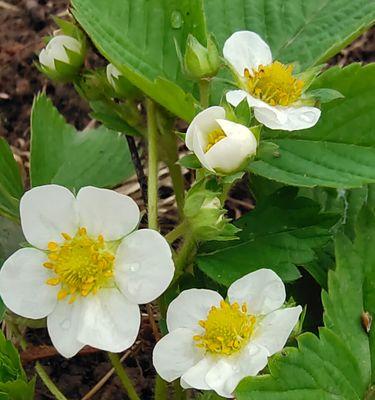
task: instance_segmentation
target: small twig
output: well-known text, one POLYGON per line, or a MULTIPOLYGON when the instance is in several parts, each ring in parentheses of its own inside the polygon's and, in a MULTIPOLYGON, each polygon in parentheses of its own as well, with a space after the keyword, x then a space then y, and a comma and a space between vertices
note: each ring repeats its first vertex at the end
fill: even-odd
POLYGON ((14 5, 8 3, 2 0, 0 0, 0 8, 3 8, 11 11, 18 12, 20 11, 20 8, 14 5))
MULTIPOLYGON (((111 368, 97 383, 89 392, 85 394, 85 396, 80 400, 88 400, 98 392, 105 384, 111 377, 114 374, 115 370, 114 368, 111 368)), ((133 349, 131 349, 126 352, 123 355, 120 359, 121 362, 125 361, 128 356, 133 352, 133 349)), ((139 341, 135 350, 139 347, 140 343, 139 341)))
MULTIPOLYGON (((36 346, 30 347, 26 350, 21 353, 20 357, 23 364, 25 364, 39 360, 53 357, 59 355, 59 354, 53 346, 47 346, 44 345, 40 346, 36 346)), ((87 355, 95 353, 102 351, 101 350, 87 346, 79 352, 79 355, 87 355)))
POLYGON ((114 368, 116 373, 122 384, 122 385, 126 392, 130 400, 141 400, 136 391, 133 384, 120 360, 118 354, 114 353, 108 352, 108 356, 114 368))
POLYGON ((156 341, 159 341, 161 337, 158 327, 153 314, 153 310, 151 305, 149 304, 146 305, 147 312, 154 337, 156 341))
POLYGON ((129 148, 133 162, 136 172, 142 196, 145 206, 147 205, 147 179, 145 175, 135 142, 134 137, 127 135, 126 136, 126 137, 129 148))

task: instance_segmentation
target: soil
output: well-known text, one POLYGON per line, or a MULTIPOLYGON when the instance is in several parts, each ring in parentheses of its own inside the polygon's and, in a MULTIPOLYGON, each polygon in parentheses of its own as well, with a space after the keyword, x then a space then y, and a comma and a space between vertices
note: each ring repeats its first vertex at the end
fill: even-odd
MULTIPOLYGON (((30 131, 29 126, 30 111, 34 95, 39 91, 44 90, 67 120, 79 129, 83 129, 91 121, 87 104, 79 98, 72 86, 54 84, 40 73, 35 67, 36 54, 43 46, 42 37, 52 32, 56 27, 52 20, 52 15, 65 16, 68 4, 68 0, 8 0, 0 2, 0 136, 5 137, 10 144, 17 160, 27 169, 28 164, 30 131)), ((69 399, 125 399, 116 375, 111 376, 96 395, 84 397, 103 377, 111 368, 104 352, 86 347, 77 357, 67 361, 56 354, 44 329, 27 329, 27 340, 32 346, 21 355, 27 372, 31 378, 34 374, 33 363, 39 359, 56 384, 69 399)), ((124 363, 129 374, 133 376, 142 399, 151 398, 151 389, 153 385, 154 372, 149 358, 155 341, 147 313, 143 310, 144 319, 138 341, 128 353, 124 363)), ((375 28, 366 33, 330 61, 331 65, 337 64, 344 65, 358 61, 365 63, 375 61, 375 28)), ((174 222, 175 208, 168 177, 166 171, 161 171, 162 185, 160 189, 163 218, 163 228, 168 229, 174 222)), ((232 192, 228 205, 232 217, 237 217, 252 207, 246 185, 238 185, 232 192)), ((41 382, 37 380, 35 399, 41 400, 54 398, 41 382)), ((133 190, 134 196, 141 202, 139 188, 134 179, 132 189, 128 184, 126 192, 133 190)), ((186 173, 186 178, 189 182, 191 177, 186 173)))

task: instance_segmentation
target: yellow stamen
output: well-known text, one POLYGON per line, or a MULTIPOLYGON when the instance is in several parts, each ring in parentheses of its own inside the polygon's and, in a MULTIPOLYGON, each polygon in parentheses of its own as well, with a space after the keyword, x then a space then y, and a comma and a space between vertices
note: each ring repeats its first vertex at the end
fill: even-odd
POLYGON ((301 96, 304 85, 304 82, 292 75, 293 71, 293 65, 285 65, 277 61, 276 61, 271 64, 266 66, 260 65, 257 70, 250 71, 246 68, 244 72, 246 86, 249 93, 263 101, 273 106, 279 105, 283 106, 287 106, 297 101, 301 96))
POLYGON ((61 232, 61 236, 66 240, 71 240, 72 239, 70 235, 66 233, 63 232, 62 234, 61 232))
POLYGON ((207 138, 208 142, 205 149, 205 153, 206 153, 217 143, 221 140, 226 137, 226 136, 223 130, 221 129, 216 129, 209 133, 207 138))
POLYGON ((46 284, 55 286, 60 284, 60 289, 57 295, 58 300, 63 300, 70 295, 69 303, 73 303, 76 299, 77 295, 86 296, 97 293, 100 288, 113 286, 113 269, 115 257, 112 251, 116 251, 111 243, 111 249, 109 249, 102 235, 99 235, 96 240, 88 235, 86 228, 80 226, 74 238, 64 232, 60 235, 66 240, 60 245, 54 242, 49 242, 48 247, 48 255, 49 261, 44 263, 43 266, 53 271, 56 276, 46 280, 46 284))
POLYGON ((205 321, 199 321, 199 325, 203 327, 205 331, 203 335, 194 335, 193 339, 196 343, 196 347, 203 348, 208 352, 216 354, 230 355, 240 350, 249 342, 257 319, 251 315, 247 315, 247 307, 245 303, 241 306, 237 303, 230 304, 223 300, 218 307, 211 307, 209 312, 205 321))
POLYGON ((53 251, 57 251, 59 249, 59 245, 55 242, 49 242, 48 245, 48 250, 53 251))
POLYGON ((59 284, 60 282, 60 278, 49 278, 46 282, 48 285, 55 286, 59 284))

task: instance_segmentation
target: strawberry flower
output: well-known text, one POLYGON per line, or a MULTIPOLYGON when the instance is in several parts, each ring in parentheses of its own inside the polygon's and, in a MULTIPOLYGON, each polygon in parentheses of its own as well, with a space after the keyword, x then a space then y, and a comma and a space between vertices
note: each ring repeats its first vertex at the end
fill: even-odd
POLYGON ((170 248, 166 241, 158 232, 148 229, 136 230, 140 217, 138 206, 130 197, 105 189, 86 187, 80 189, 76 197, 66 188, 56 185, 47 185, 34 188, 24 194, 20 203, 20 211, 22 230, 30 246, 17 251, 5 261, 0 272, 0 295, 8 308, 20 316, 35 319, 47 317, 48 332, 55 347, 64 357, 72 357, 85 345, 113 352, 120 352, 130 347, 136 339, 140 324, 139 304, 147 303, 160 296, 172 280, 174 269, 170 248))

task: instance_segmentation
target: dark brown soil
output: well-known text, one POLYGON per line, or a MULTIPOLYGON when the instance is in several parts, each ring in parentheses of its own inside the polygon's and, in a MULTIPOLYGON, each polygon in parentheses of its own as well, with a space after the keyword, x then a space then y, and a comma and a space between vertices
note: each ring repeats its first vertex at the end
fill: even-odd
MULTIPOLYGON (((90 122, 88 106, 79 97, 70 85, 56 85, 39 73, 33 64, 36 59, 35 53, 43 47, 42 37, 56 29, 52 19, 53 14, 63 16, 67 8, 68 0, 9 0, 0 2, 0 136, 4 136, 12 146, 14 152, 19 161, 27 164, 29 145, 29 117, 34 94, 44 89, 68 121, 81 130, 90 122)), ((52 347, 48 337, 43 329, 28 331, 27 338, 33 347, 22 354, 25 366, 30 377, 34 375, 33 364, 39 358, 55 382, 69 399, 82 399, 100 380, 111 368, 105 353, 91 349, 85 349, 82 354, 71 360, 66 360, 56 354, 52 347)), ((142 399, 151 398, 151 391, 154 373, 149 356, 155 341, 146 313, 138 341, 124 363, 129 374, 133 376, 142 399)), ((367 63, 375 60, 375 29, 364 35, 334 58, 329 63, 343 65, 357 61, 367 63)), ((117 378, 112 376, 98 393, 90 398, 116 400, 125 398, 117 378)), ((54 398, 38 379, 35 399, 41 400, 54 398)), ((244 193, 240 185, 231 200, 236 207, 243 206, 249 208, 249 204, 243 204, 242 199, 249 195, 244 193)), ((232 209, 233 218, 237 215, 232 209)))

